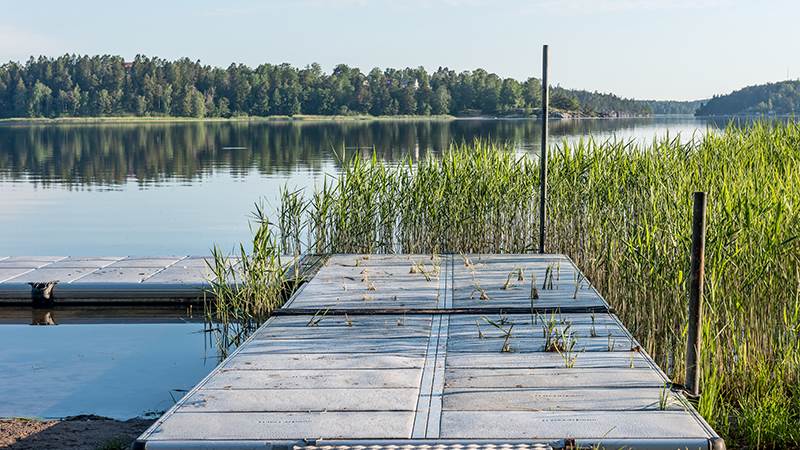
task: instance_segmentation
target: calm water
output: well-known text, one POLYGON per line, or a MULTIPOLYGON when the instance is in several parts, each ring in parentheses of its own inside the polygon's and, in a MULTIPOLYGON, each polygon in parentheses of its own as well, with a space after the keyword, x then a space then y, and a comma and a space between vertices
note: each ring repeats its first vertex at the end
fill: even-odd
MULTIPOLYGON (((0 255, 119 255, 204 254, 216 243, 227 249, 248 238, 247 217, 255 201, 262 197, 274 204, 281 186, 310 189, 325 176, 338 173, 338 155, 373 152, 390 161, 409 155, 423 157, 430 152, 440 152, 454 142, 490 139, 513 144, 519 151, 538 152, 540 123, 529 120, 463 120, 451 121, 275 124, 217 123, 53 126, 0 126, 0 255)), ((84 413, 120 418, 157 414, 169 407, 219 362, 201 322, 182 309, 149 308, 145 310, 59 309, 48 311, 4 307, 0 311, 0 416, 62 417, 84 413), (30 325, 45 322, 58 326, 30 325)), ((669 134, 689 139, 725 124, 690 118, 654 118, 565 121, 551 123, 553 142, 592 135, 600 139, 615 138, 644 142, 669 134)))
POLYGON ((54 309, 49 311, 5 307, 0 310, 0 381, 0 417, 34 417, 53 418, 84 414, 93 414, 120 419, 161 414, 219 363, 213 342, 203 330, 203 323, 180 309, 150 308, 146 311, 81 308, 54 309), (32 326, 34 322, 59 324, 46 326, 32 326))
MULTIPOLYGON (((511 143, 522 151, 537 152, 540 140, 540 124, 532 120, 462 120, 450 121, 330 123, 188 123, 180 124, 0 126, 0 255, 123 255, 206 254, 215 243, 227 249, 250 237, 246 220, 255 201, 262 197, 274 206, 280 186, 313 190, 314 184, 338 171, 337 154, 371 153, 373 148, 381 158, 389 160, 441 151, 453 142, 469 142, 477 138, 511 143)), ((648 142, 655 137, 680 134, 685 140, 725 125, 702 118, 661 118, 556 121, 550 124, 554 143, 562 139, 574 140, 591 134, 599 139, 616 138, 648 142)))

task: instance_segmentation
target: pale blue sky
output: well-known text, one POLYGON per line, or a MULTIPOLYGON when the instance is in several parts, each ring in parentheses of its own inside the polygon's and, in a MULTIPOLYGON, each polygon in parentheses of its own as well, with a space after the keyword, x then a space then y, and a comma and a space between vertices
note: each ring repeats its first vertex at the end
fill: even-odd
POLYGON ((800 77, 800 1, 644 0, 321 0, 137 1, 79 0, 66 1, 0 0, 0 61, 25 60, 31 54, 57 55, 66 53, 119 54, 129 59, 139 53, 171 58, 186 56, 209 64, 227 66, 231 61, 249 64, 289 62, 300 67, 318 61, 327 71, 340 62, 363 68, 421 66, 433 70, 442 65, 459 71, 481 67, 493 72, 522 79, 541 72, 541 44, 551 45, 552 80, 566 87, 613 92, 626 97, 668 99, 696 99, 729 92, 745 85, 800 77))

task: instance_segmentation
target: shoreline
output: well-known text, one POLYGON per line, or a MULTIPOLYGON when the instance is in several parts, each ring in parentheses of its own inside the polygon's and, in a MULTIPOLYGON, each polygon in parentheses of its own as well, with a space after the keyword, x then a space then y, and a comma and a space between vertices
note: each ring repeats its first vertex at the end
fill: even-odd
POLYGON ((347 122, 390 121, 448 121, 457 119, 457 117, 448 115, 438 115, 424 116, 420 115, 376 116, 356 115, 352 116, 338 115, 325 116, 317 115, 296 115, 292 116, 251 116, 229 117, 206 117, 200 118, 173 116, 119 116, 97 117, 69 117, 47 118, 6 118, 0 119, 0 125, 24 125, 79 124, 137 124, 221 122, 228 123, 301 122, 347 122))
MULTIPOLYGON (((271 116, 211 117, 197 118, 173 116, 120 116, 98 117, 20 118, 0 118, 0 126, 31 125, 132 124, 162 124, 185 123, 308 123, 335 122, 340 123, 355 122, 373 122, 377 121, 392 122, 439 121, 446 122, 464 120, 540 120, 539 116, 463 116, 441 115, 414 115, 380 116, 358 115, 351 116, 339 115, 324 116, 318 115, 297 115, 293 116, 271 116)), ((564 117, 556 115, 551 115, 550 120, 619 119, 630 119, 653 118, 653 115, 628 116, 615 117, 607 116, 578 116, 564 117)))
POLYGON ((116 420, 97 416, 87 415, 56 419, 20 418, 0 418, 0 448, 12 448, 16 450, 32 450, 44 448, 61 448, 66 447, 78 450, 94 450, 98 449, 119 450, 128 449, 136 438, 153 423, 156 419, 135 418, 127 420, 116 420))

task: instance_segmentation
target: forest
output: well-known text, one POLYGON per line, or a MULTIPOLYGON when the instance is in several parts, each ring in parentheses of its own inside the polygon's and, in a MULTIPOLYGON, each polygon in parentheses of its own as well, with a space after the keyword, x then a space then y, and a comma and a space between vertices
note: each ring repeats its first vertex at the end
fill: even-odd
MULTIPOLYGON (((459 72, 441 67, 429 74, 424 68, 386 69, 375 68, 366 74, 359 69, 340 64, 327 74, 318 63, 299 68, 286 64, 262 64, 254 68, 241 64, 232 64, 226 68, 215 67, 185 58, 171 61, 155 57, 137 56, 131 61, 113 55, 93 56, 66 55, 56 58, 45 57, 31 58, 24 64, 10 62, 0 66, 0 118, 138 116, 220 117, 318 115, 362 115, 385 116, 410 115, 495 116, 534 116, 541 107, 541 84, 539 79, 531 77, 523 81, 498 76, 483 69, 459 72)), ((652 103, 622 98, 612 94, 567 89, 556 86, 551 88, 551 108, 575 116, 643 116, 652 113, 652 103)))
POLYGON ((715 96, 700 106, 696 112, 697 116, 744 115, 781 114, 793 114, 800 113, 800 80, 786 80, 786 81, 750 86, 741 89, 726 95, 715 96))

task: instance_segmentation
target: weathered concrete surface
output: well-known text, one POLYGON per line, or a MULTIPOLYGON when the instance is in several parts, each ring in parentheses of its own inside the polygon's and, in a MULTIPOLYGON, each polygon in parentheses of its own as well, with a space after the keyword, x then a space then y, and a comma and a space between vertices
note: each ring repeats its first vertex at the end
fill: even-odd
MULTIPOLYGON (((101 256, 97 257, 66 257, 60 256, 44 257, 17 256, 0 258, 0 304, 28 304, 31 300, 31 288, 28 283, 37 282, 58 281, 54 291, 57 304, 86 303, 110 303, 127 301, 143 303, 179 301, 201 301, 214 276, 208 265, 211 257, 185 256, 145 257, 101 256)), ((232 262, 236 265, 237 259, 233 257, 232 262)))
POLYGON ((145 448, 258 448, 268 442, 291 441, 300 447, 318 442, 362 444, 378 441, 402 445, 425 442, 488 448, 510 442, 537 442, 559 448, 575 438, 580 445, 614 448, 706 448, 715 434, 679 394, 668 390, 668 380, 568 259, 559 255, 376 256, 338 255, 331 257, 314 278, 242 346, 139 439, 145 448), (551 312, 539 315, 540 307, 553 308, 551 312))

